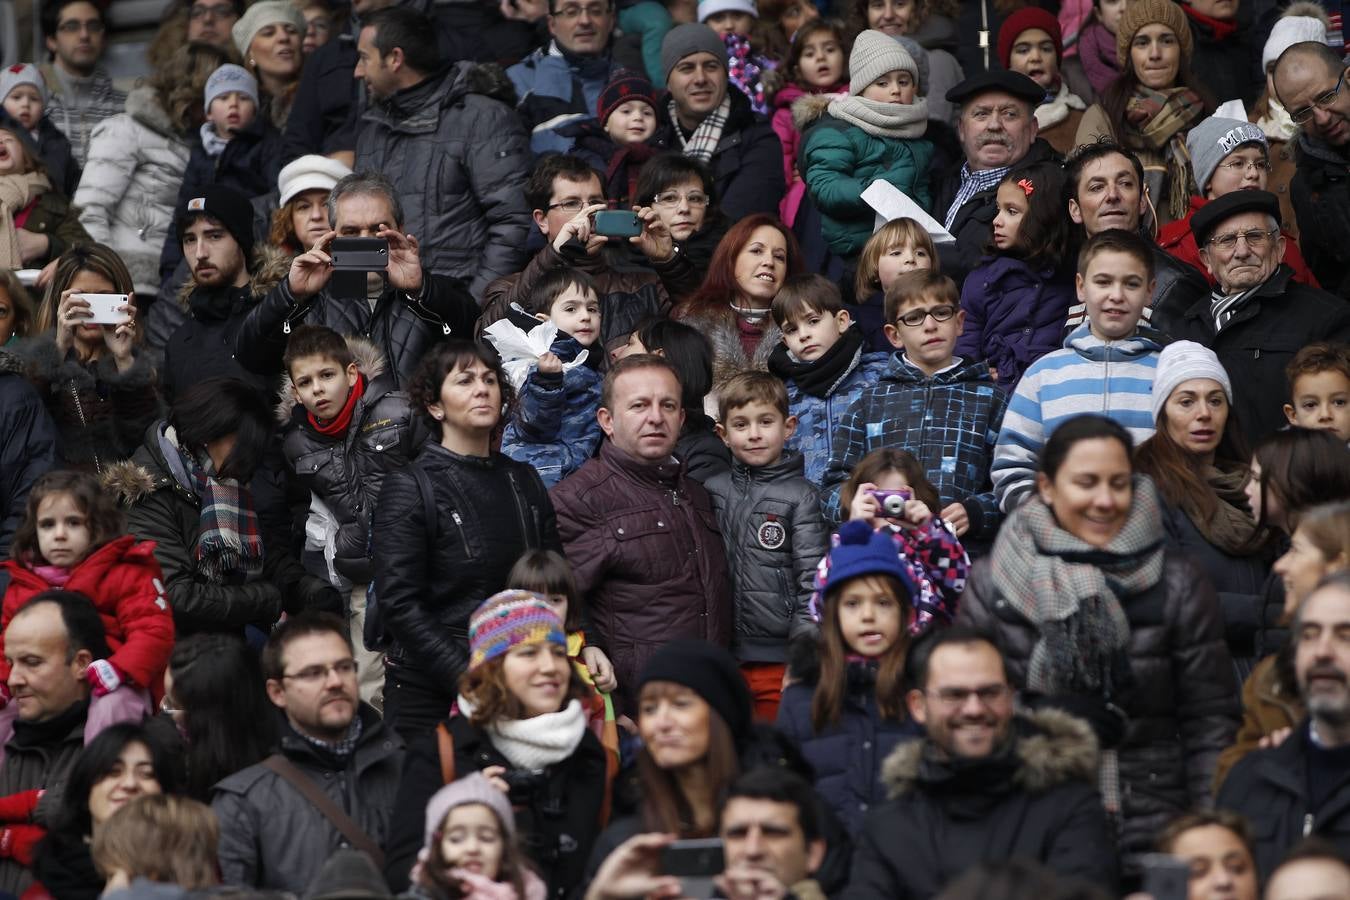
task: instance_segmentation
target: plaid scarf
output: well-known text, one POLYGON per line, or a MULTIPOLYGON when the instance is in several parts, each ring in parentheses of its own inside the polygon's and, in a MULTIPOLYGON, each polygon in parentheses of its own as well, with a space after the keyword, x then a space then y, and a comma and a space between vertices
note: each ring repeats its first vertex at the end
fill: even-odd
POLYGON ((263 547, 251 492, 234 479, 214 477, 214 467, 208 458, 201 464, 194 455, 179 447, 178 454, 193 489, 201 503, 196 553, 198 568, 210 582, 217 584, 246 584, 262 573, 263 567, 263 547))
POLYGON ((677 108, 673 98, 669 100, 669 117, 675 126, 675 134, 681 144, 683 155, 689 157, 705 164, 709 164, 722 136, 722 132, 729 116, 731 101, 727 95, 717 109, 708 114, 700 123, 688 140, 685 139, 677 115, 677 108))
POLYGON ((359 712, 354 716, 345 736, 336 742, 330 742, 315 738, 297 729, 293 729, 295 733, 305 741, 317 749, 331 754, 339 759, 346 759, 354 752, 363 732, 363 723, 359 712))
POLYGON ((1167 192, 1165 199, 1168 219, 1185 218, 1189 208, 1189 197, 1200 192, 1194 188, 1189 154, 1185 145, 1185 132, 1204 115, 1203 101, 1194 91, 1183 86, 1159 91, 1138 85, 1127 103, 1125 117, 1131 128, 1127 133, 1125 142, 1131 149, 1161 152, 1165 160, 1167 192))

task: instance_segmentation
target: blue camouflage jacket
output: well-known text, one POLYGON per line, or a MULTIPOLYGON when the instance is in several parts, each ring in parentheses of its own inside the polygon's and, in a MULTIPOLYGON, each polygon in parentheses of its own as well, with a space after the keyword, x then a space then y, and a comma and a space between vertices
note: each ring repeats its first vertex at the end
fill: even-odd
MULTIPOLYGON (((508 457, 532 465, 547 487, 551 487, 593 456, 603 437, 595 414, 599 404, 602 375, 587 363, 558 374, 543 374, 536 370, 530 373, 519 392, 518 401, 503 434, 501 452, 508 457)), ((583 349, 575 339, 560 334, 549 350, 565 363, 574 360, 583 349)), ((604 351, 591 348, 591 354, 604 351)))
POLYGON ((801 453, 805 462, 805 477, 818 487, 822 483, 831 450, 833 437, 848 410, 864 390, 875 384, 887 368, 889 353, 865 353, 858 364, 829 395, 823 398, 811 395, 799 389, 795 381, 786 379, 789 402, 789 414, 797 417, 798 425, 793 435, 786 443, 787 448, 801 453))

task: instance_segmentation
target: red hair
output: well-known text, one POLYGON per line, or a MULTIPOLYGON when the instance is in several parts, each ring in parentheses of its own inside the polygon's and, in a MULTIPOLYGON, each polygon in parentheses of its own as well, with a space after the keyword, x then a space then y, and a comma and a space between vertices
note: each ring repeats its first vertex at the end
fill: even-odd
POLYGON ((766 226, 774 228, 784 237, 787 253, 787 276, 799 274, 803 269, 799 244, 791 231, 774 215, 758 213, 740 219, 727 231, 714 252, 704 279, 697 292, 686 301, 679 310, 678 317, 725 314, 731 302, 741 292, 735 280, 735 265, 737 256, 748 243, 755 230, 766 226))

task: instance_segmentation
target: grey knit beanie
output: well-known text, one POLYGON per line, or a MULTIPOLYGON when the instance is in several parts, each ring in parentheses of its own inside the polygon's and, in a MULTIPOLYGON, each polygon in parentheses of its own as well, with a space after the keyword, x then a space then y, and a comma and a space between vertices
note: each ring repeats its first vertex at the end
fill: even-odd
POLYGON ((1269 152, 1268 140, 1260 127, 1243 120, 1210 116, 1192 128, 1186 138, 1186 146, 1191 159, 1191 166, 1200 194, 1205 195, 1209 183, 1215 171, 1225 157, 1244 144, 1259 144, 1268 156, 1269 152))
POLYGON ((855 39, 849 59, 850 94, 854 96, 860 95, 866 87, 886 73, 897 70, 903 70, 909 72, 917 84, 919 80, 918 69, 912 57, 897 41, 882 32, 874 30, 864 30, 855 39))
POLYGON ((722 62, 725 68, 727 61, 727 50, 724 42, 711 27, 704 24, 686 23, 675 27, 665 34, 661 47, 661 63, 667 84, 671 72, 681 59, 699 52, 707 52, 722 62))
POLYGON ((504 830, 508 836, 514 836, 516 825, 511 805, 506 795, 493 786, 480 772, 475 772, 441 787, 428 801, 425 813, 424 832, 424 848, 430 846, 436 832, 440 829, 451 810, 460 806, 472 804, 481 804, 493 810, 501 821, 504 830))
POLYGON ((930 64, 928 51, 916 40, 908 36, 895 36, 894 38, 910 55, 916 64, 917 72, 917 96, 928 97, 930 64))

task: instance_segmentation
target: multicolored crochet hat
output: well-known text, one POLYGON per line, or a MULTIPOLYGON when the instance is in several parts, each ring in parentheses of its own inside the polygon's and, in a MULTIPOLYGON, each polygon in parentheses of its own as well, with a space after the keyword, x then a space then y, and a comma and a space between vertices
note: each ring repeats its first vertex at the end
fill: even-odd
POLYGON ((469 670, 473 671, 490 660, 506 654, 512 647, 525 644, 552 642, 566 649, 566 638, 561 621, 552 607, 540 595, 524 590, 512 589, 497 593, 483 602, 471 617, 469 629, 470 651, 469 670))

